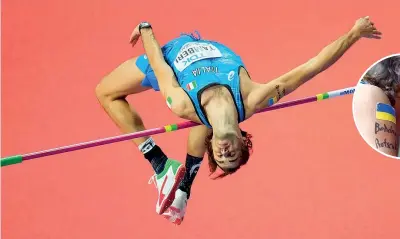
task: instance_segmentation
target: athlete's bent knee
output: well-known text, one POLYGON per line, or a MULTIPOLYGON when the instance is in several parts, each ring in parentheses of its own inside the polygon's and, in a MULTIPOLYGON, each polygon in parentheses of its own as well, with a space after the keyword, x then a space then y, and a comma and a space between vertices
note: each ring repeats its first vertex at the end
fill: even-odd
POLYGON ((105 85, 100 82, 95 88, 95 92, 96 96, 100 103, 104 105, 105 104, 114 100, 115 100, 112 93, 105 85))
POLYGON ((103 87, 101 83, 100 83, 96 86, 95 91, 95 92, 97 99, 101 102, 103 102, 105 100, 106 96, 104 93, 105 93, 103 89, 103 87))

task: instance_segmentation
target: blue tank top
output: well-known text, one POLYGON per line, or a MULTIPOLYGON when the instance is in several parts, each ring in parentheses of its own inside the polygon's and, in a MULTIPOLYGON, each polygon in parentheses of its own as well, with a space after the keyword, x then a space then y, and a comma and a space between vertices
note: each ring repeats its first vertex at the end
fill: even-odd
POLYGON ((167 62, 172 68, 180 85, 190 98, 198 116, 203 124, 210 128, 212 127, 209 122, 204 109, 201 104, 201 95, 203 91, 213 86, 223 86, 227 88, 231 94, 238 114, 239 123, 245 120, 245 110, 240 90, 240 80, 239 73, 240 67, 245 67, 240 57, 227 47, 217 42, 206 40, 197 39, 192 36, 184 35, 164 45, 164 55, 167 62))

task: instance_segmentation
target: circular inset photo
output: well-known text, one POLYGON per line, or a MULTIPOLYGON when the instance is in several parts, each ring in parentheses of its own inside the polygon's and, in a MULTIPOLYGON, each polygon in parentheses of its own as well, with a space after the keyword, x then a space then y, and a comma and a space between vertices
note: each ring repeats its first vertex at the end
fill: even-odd
POLYGON ((354 120, 358 131, 363 139, 374 149, 380 153, 391 158, 400 159, 400 152, 399 148, 400 138, 400 53, 382 58, 367 69, 359 80, 354 93, 352 107, 354 120))

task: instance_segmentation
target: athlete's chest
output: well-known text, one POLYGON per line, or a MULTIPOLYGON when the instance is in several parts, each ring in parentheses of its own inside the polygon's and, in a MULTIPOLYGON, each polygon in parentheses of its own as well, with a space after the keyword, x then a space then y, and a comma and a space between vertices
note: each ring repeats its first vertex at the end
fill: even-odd
MULTIPOLYGON (((182 110, 182 118, 184 118, 198 123, 202 123, 198 115, 199 111, 203 111, 206 117, 208 116, 204 110, 207 104, 216 97, 220 98, 221 97, 229 99, 236 106, 238 113, 244 109, 245 120, 246 119, 250 118, 254 113, 251 108, 247 104, 248 93, 247 86, 247 80, 245 79, 239 84, 239 88, 241 96, 241 103, 239 104, 237 97, 235 98, 229 86, 217 84, 210 87, 198 93, 194 96, 190 97, 189 94, 182 89, 182 100, 185 106, 182 110), (200 107, 196 107, 193 103, 194 100, 198 101, 200 107)), ((242 77, 248 77, 247 73, 246 75, 242 77)))

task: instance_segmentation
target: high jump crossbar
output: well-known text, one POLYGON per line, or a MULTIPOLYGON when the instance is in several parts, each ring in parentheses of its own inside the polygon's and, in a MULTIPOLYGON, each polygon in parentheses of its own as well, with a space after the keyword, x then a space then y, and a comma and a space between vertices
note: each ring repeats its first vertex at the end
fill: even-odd
MULTIPOLYGON (((21 163, 25 161, 53 155, 60 154, 103 145, 134 139, 163 133, 175 131, 200 125, 200 124, 190 121, 179 123, 171 124, 156 128, 141 131, 132 133, 85 142, 61 147, 30 153, 19 155, 17 155, 1 158, 1 167, 21 163)), ((294 106, 324 100, 352 94, 355 92, 355 86, 343 89, 331 91, 300 99, 274 104, 271 101, 267 107, 255 113, 271 111, 294 106)))

